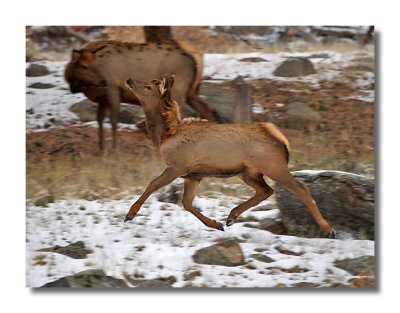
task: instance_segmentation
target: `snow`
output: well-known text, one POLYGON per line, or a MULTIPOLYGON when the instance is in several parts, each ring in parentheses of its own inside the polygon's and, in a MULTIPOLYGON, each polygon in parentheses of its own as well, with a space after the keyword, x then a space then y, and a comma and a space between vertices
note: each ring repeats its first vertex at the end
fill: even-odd
MULTIPOLYGON (((190 286, 227 287, 273 287, 279 284, 291 285, 301 282, 316 283, 329 286, 328 280, 332 283, 344 283, 354 276, 337 268, 332 263, 336 260, 374 254, 374 242, 366 240, 351 240, 347 241, 324 239, 308 239, 291 236, 275 235, 270 232, 244 226, 246 223, 237 223, 229 228, 225 227, 225 232, 209 229, 179 205, 157 201, 156 195, 151 196, 131 223, 123 223, 123 219, 130 206, 139 195, 123 200, 101 200, 91 201, 79 199, 59 200, 43 208, 27 203, 26 256, 27 272, 26 281, 27 287, 38 287, 62 277, 93 268, 102 269, 109 275, 126 280, 125 276, 149 279, 173 275, 178 281, 172 287, 184 287, 188 282, 184 280, 184 274, 198 269, 202 274, 190 281, 190 286), (234 237, 244 240, 240 245, 244 254, 246 264, 242 266, 230 267, 194 263, 192 256, 197 250, 214 244, 217 239, 234 237), (79 260, 51 252, 41 252, 37 250, 57 245, 64 246, 80 240, 85 243, 86 248, 93 250, 87 259, 79 260), (272 264, 257 261, 252 255, 261 253, 275 260, 272 264), (287 255, 280 252, 277 248, 293 251, 296 255, 287 255), (293 273, 289 270, 297 267, 303 271, 293 273), (44 261, 38 265, 37 259, 44 261)), ((219 221, 225 221, 229 212, 225 204, 241 200, 219 194, 214 198, 196 197, 194 204, 206 215, 219 221)), ((257 221, 267 218, 279 219, 279 209, 274 209, 267 211, 257 211, 251 210, 243 214, 244 217, 252 216, 257 221)), ((257 207, 264 205, 270 201, 265 201, 257 207)), ((257 226, 258 222, 249 223, 257 226)))

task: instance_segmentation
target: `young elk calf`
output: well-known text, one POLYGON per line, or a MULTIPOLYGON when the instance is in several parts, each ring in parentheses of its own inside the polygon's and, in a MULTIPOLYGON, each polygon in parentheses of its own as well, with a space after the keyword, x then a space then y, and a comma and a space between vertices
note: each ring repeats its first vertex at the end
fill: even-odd
POLYGON ((144 193, 131 207, 125 218, 125 222, 132 220, 148 197, 154 192, 179 177, 184 178, 184 193, 182 202, 185 209, 194 215, 207 226, 223 231, 223 224, 205 216, 194 208, 192 204, 197 187, 203 177, 226 177, 238 175, 244 182, 255 190, 255 195, 243 203, 232 209, 225 224, 230 227, 239 215, 248 209, 258 204, 273 194, 273 189, 262 179, 264 175, 280 183, 299 198, 307 207, 316 222, 325 233, 329 234, 331 238, 335 238, 335 232, 331 225, 323 218, 307 187, 302 183, 293 178, 288 169, 289 149, 289 144, 286 138, 273 124, 267 123, 235 124, 216 124, 204 121, 181 121, 178 104, 171 99, 171 91, 174 81, 174 76, 166 76, 161 80, 154 80, 148 83, 130 79, 126 80, 126 85, 140 101, 145 112, 147 129, 152 140, 159 149, 162 157, 167 166, 164 172, 150 183, 144 193))

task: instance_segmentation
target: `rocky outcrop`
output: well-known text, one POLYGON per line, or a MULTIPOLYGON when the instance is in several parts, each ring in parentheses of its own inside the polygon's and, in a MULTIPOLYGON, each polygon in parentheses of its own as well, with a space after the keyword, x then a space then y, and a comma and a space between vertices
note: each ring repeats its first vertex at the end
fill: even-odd
POLYGON ((206 264, 228 266, 235 266, 244 264, 244 256, 239 244, 236 240, 229 239, 199 250, 193 255, 194 262, 201 264, 206 264))
POLYGON ((304 76, 312 74, 315 74, 316 72, 312 63, 306 58, 294 57, 296 58, 290 58, 284 61, 278 65, 273 74, 276 76, 285 77, 293 77, 304 76))
MULTIPOLYGON (((339 239, 341 234, 345 234, 349 237, 356 239, 365 239, 374 240, 374 180, 366 177, 349 173, 332 171, 300 171, 292 173, 294 177, 303 182, 310 188, 311 193, 317 204, 323 216, 335 227, 338 232, 339 239)), ((286 229, 288 234, 297 236, 310 237, 321 236, 319 229, 304 205, 293 194, 289 192, 278 183, 276 185, 276 193, 277 203, 282 215, 282 222, 286 229)))
POLYGON ((77 274, 61 278, 55 281, 46 284, 41 287, 59 287, 82 288, 90 287, 93 288, 124 288, 128 287, 122 279, 118 279, 111 276, 107 276, 103 270, 94 269, 88 270, 77 273, 77 274))

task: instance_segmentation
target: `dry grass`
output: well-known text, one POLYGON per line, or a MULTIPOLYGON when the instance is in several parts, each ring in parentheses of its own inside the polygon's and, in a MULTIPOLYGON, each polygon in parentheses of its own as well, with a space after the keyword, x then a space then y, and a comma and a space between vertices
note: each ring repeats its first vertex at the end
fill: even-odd
POLYGON ((27 200, 33 200, 44 195, 51 195, 56 199, 69 198, 98 199, 117 199, 126 196, 128 192, 140 193, 152 178, 154 178, 161 173, 164 167, 161 160, 154 156, 143 158, 127 158, 125 155, 116 153, 112 155, 99 157, 91 156, 79 160, 63 159, 52 161, 45 160, 41 162, 34 163, 27 159, 26 180, 27 200))

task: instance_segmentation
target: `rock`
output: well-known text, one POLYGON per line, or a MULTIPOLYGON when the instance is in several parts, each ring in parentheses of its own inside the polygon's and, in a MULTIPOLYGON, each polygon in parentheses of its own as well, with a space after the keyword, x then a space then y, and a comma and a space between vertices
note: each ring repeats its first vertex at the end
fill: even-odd
POLYGON ((262 230, 268 231, 274 234, 281 235, 279 234, 283 234, 287 231, 282 223, 270 218, 266 218, 259 221, 259 229, 262 230))
POLYGON ((340 260, 335 261, 334 264, 335 266, 348 272, 354 276, 374 276, 374 257, 372 256, 363 256, 356 258, 352 258, 340 260))
POLYGON ((177 180, 162 188, 160 191, 157 195, 157 199, 162 202, 174 203, 175 204, 180 204, 182 200, 184 187, 183 184, 183 180, 177 180))
POLYGON ((81 122, 96 121, 97 119, 97 109, 98 105, 88 99, 86 99, 72 105, 69 110, 76 114, 77 114, 81 122))
POLYGON ((54 88, 55 86, 51 84, 47 83, 43 83, 37 82, 38 83, 34 83, 27 87, 31 88, 40 89, 45 89, 54 88))
POLYGON ((295 129, 312 131, 316 130, 320 123, 321 119, 320 114, 312 109, 308 104, 301 102, 291 102, 286 106, 287 110, 286 125, 289 128, 295 129))
POLYGON ((49 203, 53 203, 55 201, 54 196, 50 195, 44 195, 37 199, 34 203, 35 206, 40 206, 47 207, 48 202, 49 203))
MULTIPOLYGON (((69 110, 76 114, 77 114, 81 122, 97 121, 97 112, 98 104, 89 100, 90 99, 86 99, 72 105, 69 110)), ((142 108, 138 106, 132 105, 126 105, 122 104, 120 108, 119 117, 118 123, 134 124, 142 120, 143 112, 142 108)))
POLYGON ((26 69, 26 76, 28 77, 32 77, 47 76, 45 75, 51 74, 50 73, 46 66, 33 63, 26 69))
POLYGON ((316 288, 320 287, 320 285, 315 283, 305 282, 300 282, 298 283, 292 284, 291 287, 304 288, 316 288))
POLYGON ((175 277, 173 276, 168 276, 170 277, 163 278, 159 278, 148 280, 131 280, 131 283, 135 285, 138 288, 161 288, 170 287, 177 281, 175 277))
POLYGON ((226 240, 205 248, 198 250, 193 256, 194 262, 201 264, 206 264, 228 266, 235 266, 244 264, 244 256, 239 244, 234 240, 226 240))
POLYGON ((228 89, 223 89, 217 88, 210 86, 205 86, 202 84, 199 89, 199 95, 204 96, 205 100, 209 105, 213 109, 218 112, 218 117, 220 122, 229 123, 233 123, 234 109, 234 102, 235 94, 234 90, 228 89))
POLYGON ((312 63, 308 59, 299 57, 295 57, 297 58, 290 58, 280 63, 273 73, 275 76, 286 77, 293 77, 304 76, 312 74, 315 74, 316 72, 312 63))
MULTIPOLYGON (((356 239, 365 239, 374 240, 374 180, 363 176, 344 172, 328 171, 300 171, 292 173, 294 177, 303 182, 307 185, 322 214, 336 229, 339 237, 340 233, 347 233, 356 239)), ((287 231, 287 235, 293 235, 306 237, 325 236, 321 234, 318 226, 307 211, 306 207, 301 203, 299 199, 289 192, 281 185, 278 182, 275 187, 277 203, 282 215, 282 222, 287 231)))
POLYGON ((243 62, 250 62, 254 63, 263 62, 267 62, 269 61, 265 59, 260 57, 248 57, 246 58, 241 59, 238 61, 243 62))
POLYGON ((268 263, 276 262, 275 261, 275 260, 263 254, 259 253, 257 254, 255 254, 251 255, 251 257, 261 262, 268 263))
POLYGON ((92 250, 88 249, 85 248, 85 244, 81 241, 76 242, 64 247, 56 245, 55 247, 44 248, 36 251, 47 252, 52 252, 59 253, 65 255, 74 259, 83 259, 87 258, 87 254, 89 254, 93 252, 92 250))
POLYGON ((85 287, 98 288, 124 288, 128 287, 124 281, 105 274, 103 270, 95 269, 80 272, 74 275, 61 278, 57 280, 46 284, 41 287, 64 287, 81 288, 85 287))

